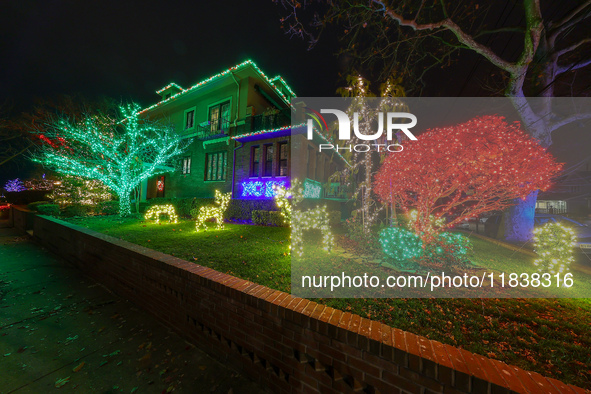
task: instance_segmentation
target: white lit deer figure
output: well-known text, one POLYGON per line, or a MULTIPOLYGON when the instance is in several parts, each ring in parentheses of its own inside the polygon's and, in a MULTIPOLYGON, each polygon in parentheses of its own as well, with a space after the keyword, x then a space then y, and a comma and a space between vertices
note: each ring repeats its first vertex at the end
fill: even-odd
POLYGON ((196 231, 200 231, 200 227, 208 228, 205 225, 205 221, 212 218, 216 221, 217 229, 220 230, 224 228, 224 220, 223 216, 228 206, 231 196, 231 192, 223 194, 218 190, 216 190, 215 195, 215 201, 218 206, 212 206, 200 207, 199 214, 196 220, 196 231))

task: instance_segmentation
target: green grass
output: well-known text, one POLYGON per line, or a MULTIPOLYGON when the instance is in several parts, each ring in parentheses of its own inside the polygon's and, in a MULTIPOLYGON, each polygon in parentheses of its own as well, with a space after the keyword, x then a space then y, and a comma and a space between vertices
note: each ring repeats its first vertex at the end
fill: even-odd
MULTIPOLYGON (((424 298, 402 299, 383 298, 367 299, 352 298, 344 299, 324 298, 316 301, 439 341, 586 388, 591 388, 591 303, 586 299, 428 299, 424 298)), ((86 219, 70 219, 71 222, 141 245, 276 289, 289 292, 291 288, 291 261, 288 252, 289 228, 283 228, 228 224, 224 231, 195 232, 193 221, 182 221, 178 224, 155 224, 134 219, 121 220, 113 217, 97 217, 86 219)), ((533 257, 511 251, 481 239, 473 239, 474 249, 470 257, 475 266, 497 271, 534 273, 533 257)), ((314 253, 315 261, 326 269, 339 267, 344 263, 328 255, 323 259, 321 254, 314 253)), ((306 239, 307 244, 316 242, 319 237, 312 235, 306 239)), ((589 275, 582 275, 586 287, 591 281, 589 275)), ((369 268, 358 264, 356 269, 361 272, 369 268)), ((336 235, 337 244, 346 238, 336 235)))

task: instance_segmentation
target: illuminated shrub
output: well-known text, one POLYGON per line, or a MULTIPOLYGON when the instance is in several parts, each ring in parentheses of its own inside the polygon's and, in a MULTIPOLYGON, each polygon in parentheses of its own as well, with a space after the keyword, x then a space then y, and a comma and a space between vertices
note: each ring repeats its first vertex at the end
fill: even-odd
POLYGON ((423 249, 422 250, 423 243, 417 235, 406 229, 399 227, 391 227, 382 230, 379 235, 379 241, 385 255, 399 261, 408 260, 422 255, 423 249))
POLYGON ((560 273, 568 273, 570 264, 574 261, 573 252, 573 247, 576 243, 576 236, 573 230, 558 223, 554 222, 548 222, 547 224, 534 230, 534 247, 539 257, 533 262, 540 272, 553 274, 560 273))

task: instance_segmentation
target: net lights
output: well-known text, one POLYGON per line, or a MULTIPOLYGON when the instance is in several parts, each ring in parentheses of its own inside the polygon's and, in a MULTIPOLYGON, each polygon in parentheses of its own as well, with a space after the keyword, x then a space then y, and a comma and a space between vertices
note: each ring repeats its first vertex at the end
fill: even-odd
POLYGON ((576 244, 577 238, 573 230, 559 223, 553 222, 549 222, 543 226, 534 229, 534 242, 535 250, 538 254, 539 258, 534 261, 534 265, 537 267, 539 272, 549 273, 553 274, 560 273, 568 273, 570 264, 574 261, 573 252, 573 248, 576 244))
POLYGON ((382 230, 379 235, 379 241, 385 255, 399 261, 409 260, 410 259, 421 256, 423 252, 423 244, 420 238, 412 232, 403 228, 397 227, 390 227, 382 230))
POLYGON ((196 220, 196 231, 198 232, 202 226, 207 230, 207 228, 205 225, 205 221, 209 219, 213 219, 216 221, 218 230, 222 230, 224 227, 224 214, 229 204, 231 197, 231 192, 226 193, 222 193, 218 190, 216 190, 215 195, 215 201, 218 206, 214 206, 200 207, 199 214, 196 220))
POLYGON ((148 210, 144 216, 144 219, 148 220, 154 218, 157 225, 160 220, 160 215, 168 215, 168 223, 178 223, 178 216, 175 209, 173 205, 169 204, 165 205, 157 205, 153 206, 148 210))
POLYGON ((276 188, 285 188, 286 181, 278 181, 273 180, 269 181, 245 181, 241 183, 243 189, 241 197, 246 198, 273 198, 276 194, 276 188))

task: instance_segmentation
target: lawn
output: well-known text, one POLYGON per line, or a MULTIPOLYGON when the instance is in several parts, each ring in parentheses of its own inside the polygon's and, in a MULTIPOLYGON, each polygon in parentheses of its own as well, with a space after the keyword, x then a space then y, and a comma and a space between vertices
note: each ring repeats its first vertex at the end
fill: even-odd
MULTIPOLYGON (((410 332, 452 345, 591 390, 591 303, 586 299, 444 299, 408 298, 340 299, 315 299, 329 306, 361 315, 410 332)), ((74 223, 208 267, 279 290, 291 292, 291 260, 288 254, 289 228, 226 224, 225 231, 194 232, 194 221, 182 221, 178 224, 156 224, 135 219, 121 220, 115 217, 97 217, 85 219, 69 219, 74 223)), ((499 271, 534 273, 533 257, 508 250, 481 239, 473 239, 474 249, 469 259, 477 266, 499 271)), ((318 264, 337 265, 332 254, 318 264)), ((346 238, 337 232, 335 239, 337 244, 345 242, 346 238)), ((319 237, 311 236, 305 242, 315 242, 319 237)), ((591 283, 591 278, 585 276, 585 283, 591 283)))

